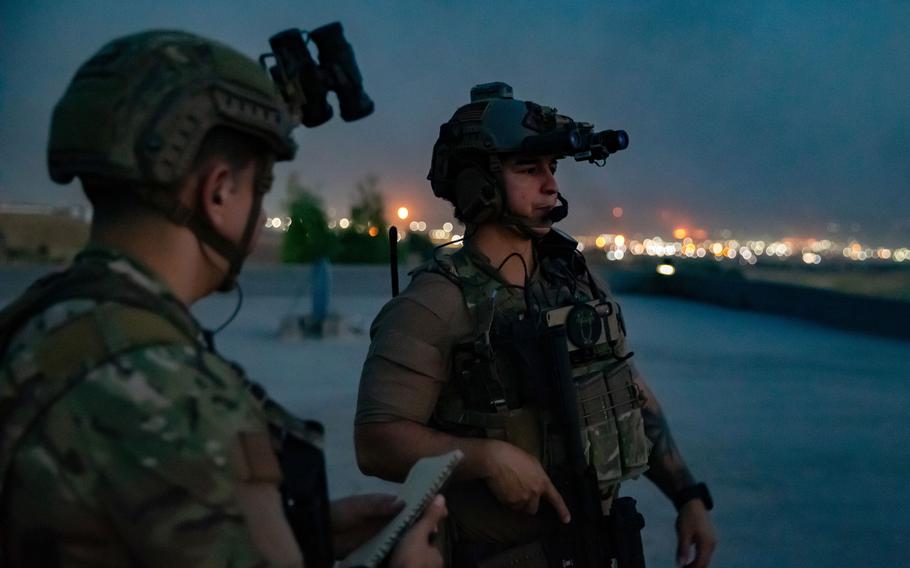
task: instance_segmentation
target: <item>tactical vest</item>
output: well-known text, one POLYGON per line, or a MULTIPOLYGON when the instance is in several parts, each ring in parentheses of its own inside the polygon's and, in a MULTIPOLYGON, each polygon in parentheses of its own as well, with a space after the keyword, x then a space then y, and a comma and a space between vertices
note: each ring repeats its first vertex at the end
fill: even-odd
MULTIPOLYGON (((0 313, 0 393, 0 519, 5 515, 4 494, 17 449, 30 430, 51 407, 93 370, 132 350, 154 346, 181 345, 197 349, 202 365, 217 376, 239 376, 262 409, 279 450, 277 455, 285 478, 281 488, 286 516, 309 566, 330 566, 333 558, 329 529, 327 489, 323 449, 324 429, 318 422, 298 419, 267 397, 261 386, 246 379, 242 369, 219 356, 211 347, 210 340, 185 308, 139 286, 127 276, 109 269, 106 258, 89 258, 78 261, 66 271, 50 275, 37 281, 18 299, 0 313), (11 341, 29 320, 55 304, 76 299, 91 301, 97 305, 46 333, 31 346, 28 368, 13 368, 5 361, 11 341)), ((0 540, 0 560, 4 555, 5 543, 0 540)))
POLYGON ((651 445, 644 431, 641 410, 644 401, 629 360, 633 354, 624 352, 625 327, 619 305, 599 290, 594 282, 581 286, 582 277, 565 258, 541 258, 539 275, 526 290, 504 284, 463 249, 424 268, 457 280, 476 328, 473 334, 455 348, 453 375, 441 393, 432 418, 434 427, 457 435, 496 438, 512 443, 537 458, 548 471, 567 463, 575 436, 579 436, 586 464, 594 468, 603 499, 610 499, 621 481, 645 472, 651 445), (572 413, 557 404, 557 359, 569 360, 568 370, 575 392, 572 413), (567 339, 554 342, 552 331, 559 331, 567 339), (530 307, 526 294, 533 296, 530 307))

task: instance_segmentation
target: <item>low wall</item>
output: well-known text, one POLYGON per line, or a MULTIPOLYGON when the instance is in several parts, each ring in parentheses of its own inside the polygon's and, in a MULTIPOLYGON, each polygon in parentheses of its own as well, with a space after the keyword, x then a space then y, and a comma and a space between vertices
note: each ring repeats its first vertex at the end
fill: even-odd
POLYGON ((616 293, 652 294, 677 297, 738 309, 749 310, 800 318, 830 326, 883 336, 910 340, 910 302, 842 293, 823 289, 769 282, 747 280, 733 273, 690 273, 680 270, 672 276, 662 276, 653 271, 611 271, 603 268, 602 272, 616 293))

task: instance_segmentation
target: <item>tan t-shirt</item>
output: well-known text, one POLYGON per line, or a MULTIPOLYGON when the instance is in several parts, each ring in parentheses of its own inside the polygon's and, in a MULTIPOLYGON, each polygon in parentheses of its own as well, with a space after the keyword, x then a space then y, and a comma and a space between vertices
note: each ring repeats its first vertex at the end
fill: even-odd
MULTIPOLYGON (((472 316, 457 285, 442 275, 424 272, 417 275, 403 292, 384 306, 371 327, 372 342, 362 371, 355 424, 408 420, 428 424, 443 386, 450 378, 454 346, 475 331, 472 316)), ((534 516, 514 511, 500 504, 481 480, 450 484, 446 491, 449 520, 461 538, 499 543, 524 543, 540 538, 552 523, 552 512, 543 507, 540 515, 534 516)))
MULTIPOLYGON (((460 288, 446 277, 436 273, 420 272, 402 293, 384 306, 371 325, 372 342, 362 371, 355 424, 363 424, 407 420, 425 424, 429 422, 443 387, 451 376, 454 347, 477 330, 460 288)), ((539 539, 555 526, 555 515, 545 504, 537 516, 513 511, 500 504, 481 480, 449 484, 446 493, 451 522, 461 538, 497 543, 519 544, 539 539)), ((548 288, 537 270, 530 280, 548 288)), ((577 284, 587 293, 587 283, 579 280, 577 284)), ((597 283, 609 298, 609 291, 602 282, 597 283)), ((501 289, 503 293, 521 293, 514 290, 501 289)), ((625 353, 626 347, 624 342, 617 350, 625 353)))
POLYGON ((425 424, 429 421, 443 384, 448 381, 451 369, 452 351, 457 343, 473 331, 472 319, 457 285, 440 274, 424 272, 416 276, 404 291, 385 305, 374 320, 370 331, 372 342, 362 371, 355 424, 391 421, 405 419, 425 424))

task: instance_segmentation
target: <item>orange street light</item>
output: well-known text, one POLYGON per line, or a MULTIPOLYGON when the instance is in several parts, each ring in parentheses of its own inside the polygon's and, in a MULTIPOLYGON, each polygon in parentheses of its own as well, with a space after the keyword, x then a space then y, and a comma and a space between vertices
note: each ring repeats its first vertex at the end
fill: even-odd
POLYGON ((407 219, 409 215, 409 211, 408 208, 402 206, 398 208, 397 213, 399 219, 403 220, 407 219))

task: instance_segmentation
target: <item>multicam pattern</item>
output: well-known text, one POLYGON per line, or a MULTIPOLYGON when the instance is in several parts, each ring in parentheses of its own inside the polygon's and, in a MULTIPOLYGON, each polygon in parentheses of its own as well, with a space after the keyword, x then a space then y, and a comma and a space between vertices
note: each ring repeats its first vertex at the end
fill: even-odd
MULTIPOLYGON (((628 358, 624 341, 620 340, 614 347, 603 343, 595 348, 597 356, 573 369, 578 387, 580 433, 588 460, 595 468, 603 495, 611 495, 622 480, 637 477, 647 469, 651 443, 646 436, 641 413, 642 397, 634 384, 636 373, 628 358), (630 391, 626 396, 618 397, 621 391, 630 391)), ((526 298, 520 290, 506 287, 482 267, 486 260, 469 249, 463 249, 450 256, 451 269, 457 271, 467 306, 475 311, 495 293, 495 320, 505 321, 516 319, 526 311, 526 298)), ((541 273, 548 273, 549 277, 535 276, 529 283, 528 297, 543 310, 592 300, 592 293, 585 284, 575 281, 573 286, 553 284, 565 279, 568 271, 552 259, 545 259, 541 267, 541 273)), ((447 400, 445 395, 459 399, 457 391, 451 388, 440 399, 437 405, 463 408, 464 403, 459 400, 447 400)), ((508 439, 534 456, 554 456, 562 453, 550 448, 529 448, 508 439)), ((511 380, 507 375, 516 373, 500 357, 496 359, 500 375, 504 380, 511 380)), ((554 465, 543 459, 545 466, 554 465)), ((512 377, 517 384, 521 380, 512 377)), ((562 445, 562 439, 555 444, 562 445)))
MULTIPOLYGON (((265 565, 253 547, 235 499, 235 485, 227 454, 239 431, 260 432, 267 429, 262 410, 245 388, 241 377, 221 358, 189 342, 128 350, 90 371, 30 428, 14 457, 6 490, 8 508, 3 524, 10 550, 20 565, 99 566, 250 566, 265 565)), ((0 388, 9 389, 12 383, 37 379, 29 374, 37 367, 32 349, 47 332, 101 306, 92 301, 72 300, 52 306, 26 324, 10 346, 0 368, 0 388)), ((110 270, 137 276, 131 280, 151 293, 162 295, 166 289, 152 276, 123 258, 114 258, 109 265, 110 270)))
POLYGON ((292 159, 297 147, 290 134, 296 124, 268 73, 254 60, 224 44, 191 34, 177 31, 153 30, 118 38, 108 43, 79 68, 54 110, 48 145, 48 164, 51 178, 60 183, 68 183, 76 176, 92 175, 109 179, 164 185, 175 183, 187 174, 205 136, 214 127, 225 126, 256 136, 271 149, 279 160, 292 159))

